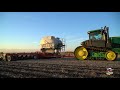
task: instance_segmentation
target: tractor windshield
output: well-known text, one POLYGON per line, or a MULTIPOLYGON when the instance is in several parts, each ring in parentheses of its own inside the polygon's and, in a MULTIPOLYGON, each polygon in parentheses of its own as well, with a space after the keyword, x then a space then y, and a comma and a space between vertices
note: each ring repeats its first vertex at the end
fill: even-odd
POLYGON ((102 36, 100 32, 92 32, 94 33, 90 33, 89 36, 90 40, 101 40, 102 38, 102 36))

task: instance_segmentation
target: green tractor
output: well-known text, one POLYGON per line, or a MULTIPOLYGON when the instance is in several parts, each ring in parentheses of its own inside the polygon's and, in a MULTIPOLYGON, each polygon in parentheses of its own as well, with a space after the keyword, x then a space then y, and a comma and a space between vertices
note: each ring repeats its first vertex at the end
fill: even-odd
POLYGON ((74 54, 76 59, 81 60, 91 60, 89 59, 96 60, 107 60, 111 61, 116 60, 116 59, 118 55, 119 53, 120 55, 120 37, 109 37, 109 27, 104 26, 106 27, 96 30, 88 31, 89 39, 90 40, 83 41, 81 44, 81 46, 79 46, 75 49, 74 54))

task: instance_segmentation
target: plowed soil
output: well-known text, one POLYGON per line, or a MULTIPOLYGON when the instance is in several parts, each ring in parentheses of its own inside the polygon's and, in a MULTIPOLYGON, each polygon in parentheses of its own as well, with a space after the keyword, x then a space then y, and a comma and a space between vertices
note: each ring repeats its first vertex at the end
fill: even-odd
POLYGON ((53 59, 48 59, 30 60, 20 60, 7 62, 3 61, 0 61, 0 78, 120 78, 120 60, 115 61, 95 60, 89 60, 79 61, 74 58, 58 58, 60 59, 55 58, 53 59), (109 75, 106 74, 107 70, 107 68, 112 68, 113 70, 113 74, 109 75))

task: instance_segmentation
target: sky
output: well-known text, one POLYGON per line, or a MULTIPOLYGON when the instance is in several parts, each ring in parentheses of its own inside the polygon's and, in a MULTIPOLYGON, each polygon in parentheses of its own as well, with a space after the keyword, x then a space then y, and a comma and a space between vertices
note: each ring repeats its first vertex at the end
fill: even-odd
POLYGON ((53 36, 66 39, 65 40, 66 46, 66 51, 74 51, 75 48, 79 46, 81 42, 88 39, 88 34, 86 33, 90 30, 100 29, 101 27, 108 26, 109 28, 109 36, 120 36, 120 12, 0 12, 0 49, 4 50, 11 49, 26 49, 40 50, 40 40, 45 36, 53 36))

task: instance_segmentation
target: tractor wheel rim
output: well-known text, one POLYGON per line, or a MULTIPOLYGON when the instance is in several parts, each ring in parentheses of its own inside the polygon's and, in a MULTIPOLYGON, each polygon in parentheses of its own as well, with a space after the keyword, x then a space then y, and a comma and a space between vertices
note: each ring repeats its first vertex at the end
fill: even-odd
POLYGON ((108 51, 106 55, 106 59, 111 61, 114 60, 115 60, 116 56, 116 54, 112 51, 108 51))
POLYGON ((77 49, 76 47, 75 54, 76 58, 79 60, 83 60, 87 58, 88 54, 88 52, 86 48, 82 47, 78 47, 77 49))

